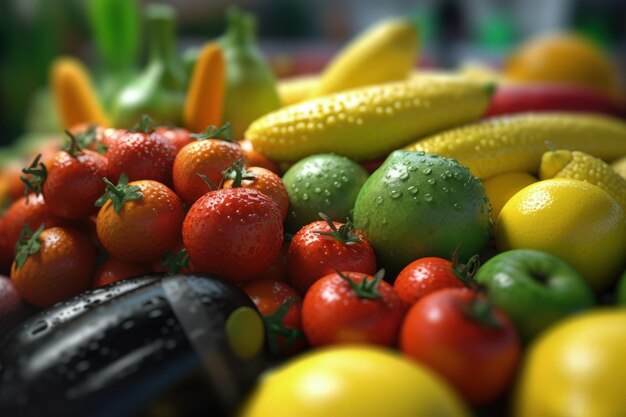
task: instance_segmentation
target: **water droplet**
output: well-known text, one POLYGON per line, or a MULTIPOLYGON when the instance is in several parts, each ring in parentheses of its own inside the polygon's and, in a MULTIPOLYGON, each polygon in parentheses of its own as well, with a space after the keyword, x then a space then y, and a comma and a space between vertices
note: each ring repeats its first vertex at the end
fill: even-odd
POLYGON ((436 184, 436 179, 432 178, 427 181, 429 183, 427 184, 434 185, 436 184))
POLYGON ((456 180, 462 181, 464 179, 462 173, 458 172, 455 172, 453 175, 456 180))
POLYGON ((378 205, 382 204, 384 200, 383 196, 377 196, 375 200, 378 205))
POLYGON ((321 193, 321 188, 319 187, 315 187, 314 190, 315 193, 321 193))
POLYGON ((388 223, 388 220, 385 218, 382 219, 382 224, 385 225, 388 223))
POLYGON ((407 180, 409 177, 409 173, 405 171, 405 172, 402 173, 399 178, 403 181, 407 180))
POLYGON ((424 174, 426 175, 430 175, 432 171, 432 169, 430 168, 425 168, 423 171, 424 174))
POLYGON ((398 190, 393 190, 389 192, 389 196, 393 199, 397 199, 401 197, 402 196, 402 192, 398 190))
POLYGON ((423 198, 424 198, 424 200, 428 202, 432 202, 433 201, 433 197, 432 194, 428 193, 426 193, 423 198))
POLYGON ((337 181, 336 181, 332 184, 337 188, 341 188, 341 183, 337 181))
POLYGON ((445 224, 445 219, 443 218, 439 218, 438 220, 440 224, 443 224, 441 225, 445 224))
POLYGON ((420 156, 424 156, 425 154, 425 152, 423 151, 417 151, 417 155, 420 156))
POLYGON ((417 194, 419 191, 419 190, 415 185, 414 187, 413 185, 408 187, 408 192, 413 195, 417 194))
POLYGON ((451 175, 453 175, 451 171, 447 170, 445 172, 445 176, 449 178, 453 176, 451 175))
POLYGON ((454 209, 458 211, 460 211, 464 208, 463 207, 460 203, 454 203, 453 206, 454 209))
POLYGON ((349 180, 350 179, 346 176, 342 176, 341 179, 343 182, 348 182, 349 180))
POLYGON ((418 167, 416 165, 412 165, 408 167, 408 170, 412 172, 414 172, 418 170, 418 167))
POLYGON ((310 183, 309 182, 305 182, 304 185, 305 188, 309 188, 310 187, 310 183))
POLYGON ((324 191, 324 195, 326 196, 330 196, 331 194, 330 190, 326 189, 324 191))
POLYGON ((308 194, 304 193, 302 196, 302 199, 305 201, 307 201, 309 198, 308 194))

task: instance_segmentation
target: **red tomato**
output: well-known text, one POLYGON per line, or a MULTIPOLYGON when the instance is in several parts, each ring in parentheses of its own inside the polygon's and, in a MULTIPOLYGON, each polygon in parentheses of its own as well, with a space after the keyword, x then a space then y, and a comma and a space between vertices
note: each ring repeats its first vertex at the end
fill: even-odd
POLYGON ((339 270, 344 270, 373 275, 376 271, 376 260, 373 248, 361 232, 352 228, 351 224, 344 224, 327 220, 314 222, 300 229, 292 239, 287 256, 288 275, 292 284, 301 294, 305 294, 309 287, 320 278, 339 270))
POLYGON ((483 296, 469 289, 450 288, 437 291, 421 299, 410 309, 403 322, 400 337, 400 348, 403 353, 429 367, 446 379, 471 405, 481 405, 496 399, 511 383, 519 362, 521 349, 518 337, 510 321, 503 313, 491 307, 483 296))
POLYGON ((435 257, 426 257, 415 261, 406 266, 397 277, 393 285, 395 291, 405 303, 409 307, 426 295, 440 289, 447 288, 464 288, 469 279, 470 281, 476 265, 477 258, 473 258, 468 262, 467 266, 461 266, 457 264, 455 260, 451 261, 441 258, 435 257))
POLYGON ((195 140, 190 136, 190 132, 188 130, 181 128, 169 128, 163 126, 156 129, 156 132, 166 138, 174 146, 176 154, 185 146, 195 140))
POLYGON ((182 230, 183 242, 196 271, 213 274, 237 282, 250 281, 269 268, 279 255, 283 238, 283 227, 282 220, 278 207, 269 197, 254 189, 242 188, 216 190, 206 194, 196 201, 190 209, 184 221, 182 230))
POLYGON ((389 284, 383 281, 380 273, 375 276, 354 272, 336 272, 323 277, 313 284, 304 298, 302 315, 304 331, 307 339, 312 346, 319 346, 335 344, 366 343, 388 346, 395 346, 405 309, 403 303, 389 284))
POLYGON ((111 179, 115 184, 119 179, 124 172, 130 181, 153 180, 169 186, 172 182, 172 168, 176 154, 176 150, 173 144, 161 134, 147 130, 151 133, 128 131, 116 140, 112 142, 106 154, 109 161, 111 179))
POLYGON ((287 254, 289 246, 290 241, 283 241, 279 255, 269 268, 257 276, 257 280, 274 280, 289 283, 287 271, 287 254))
POLYGON ((14 202, 6 212, 4 217, 5 225, 5 247, 11 251, 11 256, 15 255, 15 246, 18 240, 23 225, 27 224, 32 230, 36 230, 42 223, 47 228, 64 225, 66 221, 53 214, 44 199, 42 195, 36 196, 31 194, 27 197, 22 197, 14 202))
POLYGON ((151 266, 144 264, 136 264, 130 263, 111 257, 104 262, 95 272, 92 282, 92 288, 100 287, 128 278, 145 274, 152 272, 151 266))
POLYGON ((263 280, 247 284, 242 288, 252 300, 263 317, 268 337, 268 342, 273 354, 286 356, 295 354, 303 350, 306 344, 302 330, 301 316, 302 304, 302 299, 295 289, 285 283, 273 280, 263 280))
POLYGON ((108 176, 108 162, 105 157, 91 150, 81 150, 73 148, 68 151, 59 151, 47 165, 47 175, 42 187, 42 193, 51 211, 58 216, 67 219, 80 219, 96 213, 98 209, 95 205, 96 200, 103 194, 106 188, 103 178, 108 176))

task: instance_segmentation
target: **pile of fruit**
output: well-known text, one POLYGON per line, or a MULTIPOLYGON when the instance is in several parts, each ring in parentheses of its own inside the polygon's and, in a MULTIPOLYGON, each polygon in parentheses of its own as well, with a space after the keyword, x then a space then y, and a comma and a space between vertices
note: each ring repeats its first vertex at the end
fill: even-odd
MULTIPOLYGON (((611 62, 590 44, 568 35, 534 41, 514 55, 501 75, 485 70, 464 73, 414 72, 419 42, 416 27, 401 20, 386 21, 365 32, 343 49, 320 75, 277 83, 254 44, 252 17, 240 11, 232 11, 227 36, 202 48, 186 86, 174 76, 167 36, 156 36, 147 72, 121 89, 109 112, 99 102, 80 63, 61 59, 52 68, 53 89, 67 130, 64 142, 53 138, 16 165, 2 168, 0 191, 8 206, 0 218, 0 271, 9 274, 0 281, 0 337, 24 318, 26 305, 44 309, 15 330, 0 346, 0 409, 36 415, 42 403, 58 414, 99 415, 103 408, 114 415, 193 415, 187 408, 195 404, 245 416, 468 416, 472 410, 480 415, 553 416, 616 416, 626 408, 620 388, 626 377, 621 355, 626 343, 626 271, 626 128, 623 91, 611 62), (201 369, 213 381, 188 402, 146 404, 201 369)), ((170 13, 160 6, 149 13, 154 33, 173 33, 170 13)), ((195 391, 189 384, 175 388, 175 392, 195 391)))

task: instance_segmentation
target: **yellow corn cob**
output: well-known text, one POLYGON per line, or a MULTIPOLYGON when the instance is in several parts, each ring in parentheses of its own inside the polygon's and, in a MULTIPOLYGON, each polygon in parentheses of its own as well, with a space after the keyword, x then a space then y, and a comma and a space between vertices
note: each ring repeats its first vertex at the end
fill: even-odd
POLYGON ((421 136, 475 120, 485 111, 493 89, 489 85, 457 79, 430 80, 412 80, 366 87, 307 101, 272 112, 258 119, 251 124, 245 135, 260 152, 277 161, 295 161, 315 153, 332 152, 358 160, 367 160, 381 157, 421 136))
POLYGON ((283 79, 278 81, 278 91, 282 105, 282 106, 286 106, 298 103, 307 99, 319 83, 319 75, 305 75, 303 76, 299 76, 283 79))
POLYGON ((185 101, 184 112, 185 127, 191 131, 196 132, 204 131, 209 125, 221 125, 224 102, 225 80, 225 62, 223 52, 218 43, 209 43, 201 50, 190 81, 185 101))
MULTIPOLYGON (((293 105, 306 100, 312 95, 315 88, 319 85, 320 79, 320 75, 303 75, 280 80, 278 84, 278 91, 283 106, 293 105)), ((450 78, 458 79, 465 78, 469 78, 461 74, 452 72, 440 71, 431 71, 415 70, 410 73, 408 78, 413 79, 435 79, 442 80, 450 78)))
POLYGON ((110 126, 110 122, 104 112, 92 87, 87 71, 80 61, 73 58, 64 57, 56 59, 51 68, 50 78, 52 90, 61 121, 66 129, 81 123, 96 124, 105 127, 110 126))
POLYGON ((541 159, 541 164, 539 174, 541 180, 556 178, 565 178, 574 179, 587 182, 600 187, 615 199, 626 213, 626 180, 613 171, 609 165, 600 159, 594 157, 583 152, 564 150, 557 150, 544 153, 541 159))
POLYGON ((370 85, 405 79, 416 62, 418 51, 418 35, 416 27, 410 21, 401 19, 391 19, 382 22, 360 35, 337 54, 324 70, 317 88, 313 91, 312 98, 350 89, 370 85))
POLYGON ((516 171, 525 171, 532 174, 538 173, 541 157, 546 149, 546 141, 551 141, 557 148, 583 151, 607 161, 613 160, 626 153, 626 123, 618 119, 606 116, 578 113, 563 113, 529 113, 511 116, 492 118, 481 122, 440 133, 409 145, 406 149, 438 154, 447 157, 456 159, 469 168, 473 175, 485 179, 501 173, 516 171))
POLYGON ((621 177, 626 179, 626 156, 625 156, 611 164, 611 167, 614 171, 615 172, 621 176, 621 177))

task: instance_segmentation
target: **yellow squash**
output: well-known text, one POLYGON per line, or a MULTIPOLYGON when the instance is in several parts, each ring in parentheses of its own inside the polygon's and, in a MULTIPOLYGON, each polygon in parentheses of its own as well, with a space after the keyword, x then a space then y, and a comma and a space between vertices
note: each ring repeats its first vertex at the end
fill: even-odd
POLYGON ((110 121, 102 109, 92 85, 87 71, 81 62, 73 58, 63 57, 55 60, 50 71, 50 82, 62 125, 67 128, 83 123, 99 125, 105 127, 110 126, 110 121))
POLYGON ((311 97, 318 97, 337 92, 364 86, 406 79, 416 62, 418 53, 418 36, 417 29, 414 24, 407 20, 401 19, 390 19, 382 22, 360 35, 337 54, 324 70, 317 88, 312 93, 311 97))
POLYGON ((272 112, 254 121, 246 132, 245 137, 252 142, 254 147, 270 158, 279 161, 296 161, 311 154, 333 152, 357 160, 369 160, 382 157, 419 137, 476 120, 484 113, 492 93, 491 85, 452 77, 415 79, 360 88, 307 101, 272 112))
POLYGON ((610 166, 600 159, 591 156, 583 152, 565 150, 547 151, 542 157, 539 175, 541 180, 553 178, 566 178, 579 180, 588 182, 601 188, 614 198, 626 213, 626 180, 613 171, 610 166))
POLYGON ((529 113, 488 119, 482 122, 446 131, 419 141, 405 149, 439 154, 443 156, 456 159, 469 168, 473 175, 485 179, 502 173, 514 171, 523 171, 533 174, 538 173, 542 155, 546 150, 546 141, 552 142, 556 148, 582 151, 607 161, 618 158, 626 153, 626 123, 618 119, 599 115, 562 112, 564 113, 529 113))
POLYGON ((611 164, 611 168, 618 174, 623 178, 626 179, 626 156, 624 156, 611 164))
POLYGON ((315 75, 305 75, 301 76, 297 76, 283 79, 278 82, 277 87, 282 106, 286 106, 298 103, 307 99, 319 83, 319 76, 315 75))

